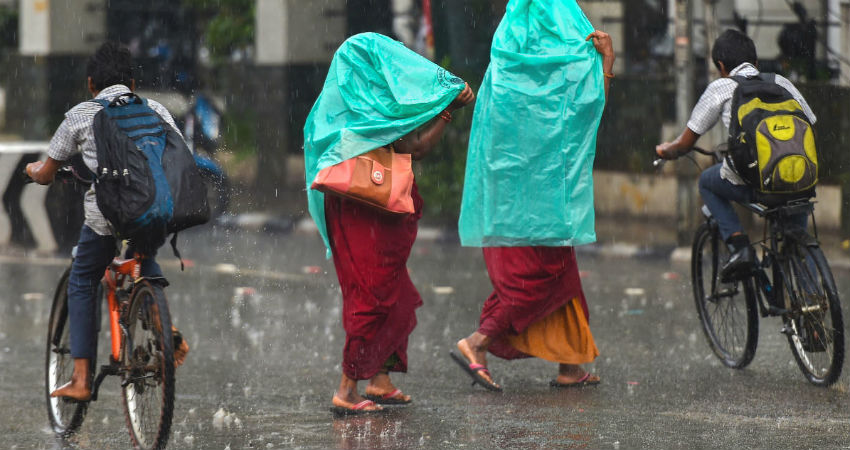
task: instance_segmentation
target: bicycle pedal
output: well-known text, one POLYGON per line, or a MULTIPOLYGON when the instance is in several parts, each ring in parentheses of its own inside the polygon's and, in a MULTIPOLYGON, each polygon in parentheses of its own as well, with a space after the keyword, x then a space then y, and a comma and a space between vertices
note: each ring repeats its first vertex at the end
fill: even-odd
POLYGON ((787 326, 783 326, 780 331, 781 334, 784 334, 788 336, 792 336, 796 334, 796 332, 791 328, 787 326))

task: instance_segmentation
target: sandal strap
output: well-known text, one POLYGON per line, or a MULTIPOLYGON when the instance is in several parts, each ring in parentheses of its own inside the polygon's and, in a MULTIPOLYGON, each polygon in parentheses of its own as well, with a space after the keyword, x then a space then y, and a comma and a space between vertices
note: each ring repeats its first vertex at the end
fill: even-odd
POLYGON ((363 401, 358 403, 351 408, 353 410, 361 410, 367 407, 375 405, 374 401, 369 400, 365 400, 363 401))
POLYGON ((384 399, 389 399, 402 395, 402 391, 397 388, 392 391, 386 394, 382 395, 383 400, 384 399))
POLYGON ((575 381, 578 383, 582 383, 586 381, 590 378, 591 375, 590 372, 585 372, 584 376, 582 376, 579 380, 575 381))
POLYGON ((484 373, 490 377, 490 373, 486 366, 485 366, 481 364, 469 364, 469 368, 474 371, 476 372, 480 372, 484 373))

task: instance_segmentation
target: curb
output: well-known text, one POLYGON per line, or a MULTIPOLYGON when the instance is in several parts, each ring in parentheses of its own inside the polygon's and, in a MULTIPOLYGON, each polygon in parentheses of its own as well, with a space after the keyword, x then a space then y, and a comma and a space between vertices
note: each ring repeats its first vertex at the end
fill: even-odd
MULTIPOLYGON (((605 243, 595 243, 576 247, 577 254, 613 258, 666 259, 676 263, 689 263, 691 259, 691 246, 680 246, 670 243, 638 244, 625 242, 605 243)), ((223 226, 251 231, 284 232, 292 232, 305 235, 319 233, 314 221, 309 216, 294 220, 282 216, 264 213, 246 213, 242 214, 222 216, 216 220, 216 224, 223 226)), ((436 243, 459 244, 459 237, 456 230, 442 227, 425 226, 418 229, 417 241, 436 243)), ((850 256, 831 252, 827 257, 832 268, 845 271, 850 270, 850 256)), ((828 243, 821 246, 828 249, 828 243)))

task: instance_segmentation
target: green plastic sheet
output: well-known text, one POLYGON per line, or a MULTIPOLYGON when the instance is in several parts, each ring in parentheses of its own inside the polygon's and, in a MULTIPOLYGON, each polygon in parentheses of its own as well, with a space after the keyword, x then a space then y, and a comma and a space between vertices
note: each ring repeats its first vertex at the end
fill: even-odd
POLYGON ((401 43, 378 33, 363 33, 351 37, 342 44, 335 54, 322 90, 306 121, 304 132, 305 175, 310 213, 317 225, 330 255, 324 209, 324 194, 309 188, 317 173, 322 169, 391 143, 432 119, 448 106, 465 87, 464 81, 406 47, 401 43))
POLYGON ((592 169, 595 153, 596 135, 605 102, 601 56, 586 37, 595 30, 574 0, 511 0, 492 42, 490 63, 477 97, 469 145, 459 226, 461 241, 464 246, 567 246, 591 243, 596 240, 594 220, 592 169))

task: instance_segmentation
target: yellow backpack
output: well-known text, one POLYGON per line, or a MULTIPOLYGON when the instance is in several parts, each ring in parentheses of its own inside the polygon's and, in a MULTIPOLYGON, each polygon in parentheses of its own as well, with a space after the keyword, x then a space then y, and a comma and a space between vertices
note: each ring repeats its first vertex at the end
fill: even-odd
POLYGON ((760 74, 754 77, 732 76, 738 84, 732 99, 728 159, 734 169, 748 185, 752 186, 758 193, 788 195, 796 197, 813 195, 818 178, 818 162, 813 128, 799 103, 788 90, 775 83, 775 74, 760 74))

